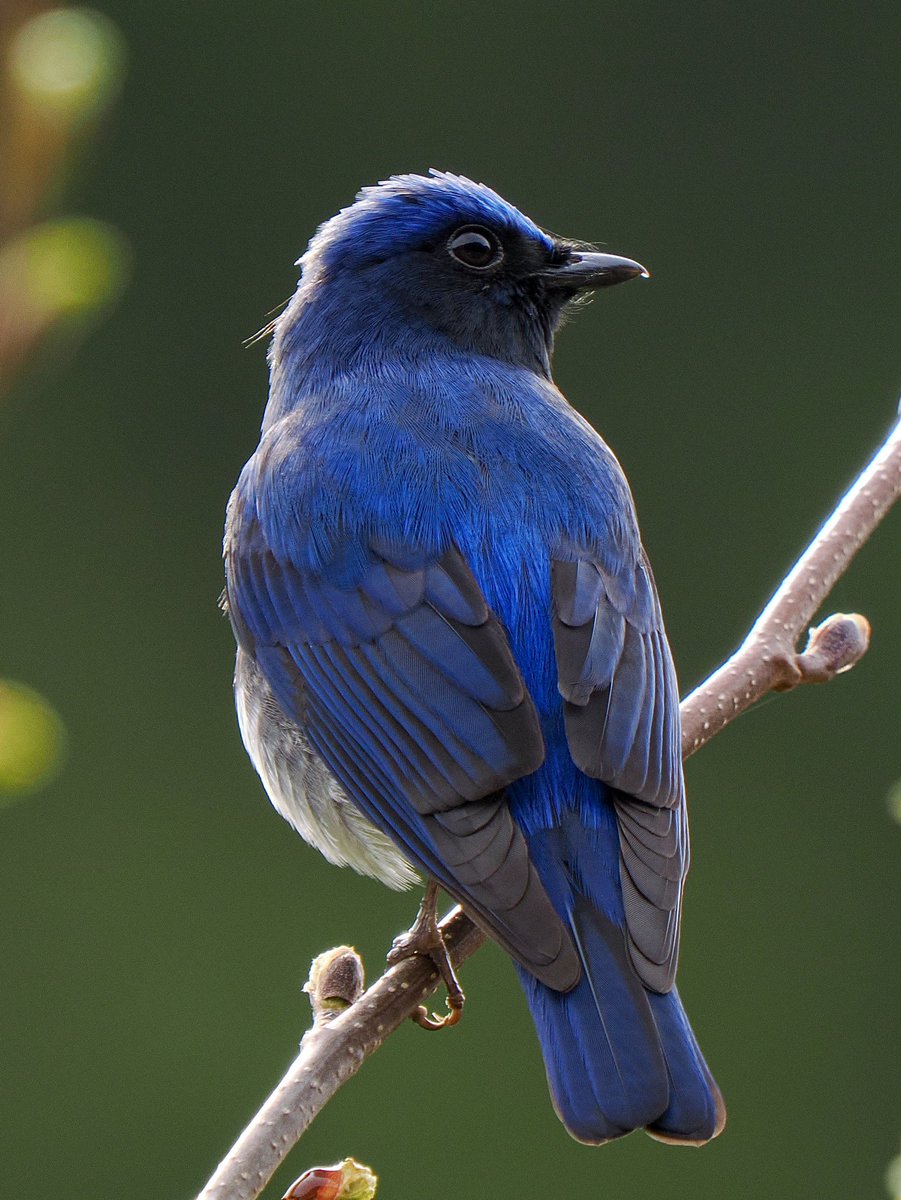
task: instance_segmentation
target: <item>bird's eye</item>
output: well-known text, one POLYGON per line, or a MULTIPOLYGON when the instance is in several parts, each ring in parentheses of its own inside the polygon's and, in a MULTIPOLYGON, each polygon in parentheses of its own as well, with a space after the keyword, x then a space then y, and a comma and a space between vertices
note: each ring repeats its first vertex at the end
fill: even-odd
POLYGON ((469 268, 476 270, 484 270, 494 266, 503 258, 503 252, 499 240, 489 229, 476 226, 469 226, 457 230, 450 238, 447 244, 448 252, 459 262, 469 268))

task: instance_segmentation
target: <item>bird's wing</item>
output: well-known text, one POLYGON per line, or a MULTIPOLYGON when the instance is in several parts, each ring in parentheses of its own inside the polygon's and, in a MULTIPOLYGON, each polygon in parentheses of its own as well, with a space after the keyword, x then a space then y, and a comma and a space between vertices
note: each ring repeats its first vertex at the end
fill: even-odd
POLYGON ((303 556, 273 551, 256 516, 247 510, 232 519, 239 532, 226 540, 228 604, 240 645, 254 657, 287 715, 299 725, 349 795, 373 823, 390 835, 416 865, 446 888, 528 970, 559 991, 572 987, 580 975, 577 954, 545 891, 502 793, 506 784, 537 769, 544 757, 543 741, 534 707, 512 656, 504 629, 488 607, 467 563, 453 546, 434 557, 373 538, 342 548, 361 565, 353 585, 341 585, 299 563, 303 556))
POLYGON ((582 771, 612 786, 620 837, 620 870, 631 958, 645 985, 662 993, 672 988, 677 960, 682 888, 688 865, 689 849, 681 754, 681 733, 677 681, 651 570, 643 551, 632 564, 605 564, 590 555, 553 563, 554 630, 559 689, 564 700, 566 734, 573 760, 582 771))

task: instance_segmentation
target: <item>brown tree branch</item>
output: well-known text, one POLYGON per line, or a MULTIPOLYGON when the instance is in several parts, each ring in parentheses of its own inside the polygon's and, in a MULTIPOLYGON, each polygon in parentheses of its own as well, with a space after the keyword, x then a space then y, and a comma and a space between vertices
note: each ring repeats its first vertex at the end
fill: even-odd
MULTIPOLYGON (((900 422, 837 506, 761 614, 738 651, 682 702, 683 756, 688 757, 769 690, 785 690, 804 682, 823 682, 854 665, 868 648, 869 625, 861 616, 837 614, 813 630, 804 653, 795 650, 797 640, 862 545, 901 494, 901 426, 900 422)), ((438 985, 438 974, 427 960, 413 957, 389 969, 362 996, 362 967, 351 948, 342 947, 315 960, 309 983, 315 1023, 304 1037, 297 1058, 212 1176, 197 1200, 256 1200, 283 1159, 326 1103, 438 985)), ((457 967, 483 944, 484 934, 456 907, 441 924, 452 963, 457 967)))
POLYGON ((901 420, 894 425, 876 454, 850 487, 764 609, 738 651, 681 703, 683 757, 689 757, 736 717, 771 690, 788 690, 803 682, 824 682, 850 667, 865 653, 869 640, 869 623, 858 615, 835 614, 812 632, 804 654, 797 654, 795 644, 849 564, 901 493, 901 420))

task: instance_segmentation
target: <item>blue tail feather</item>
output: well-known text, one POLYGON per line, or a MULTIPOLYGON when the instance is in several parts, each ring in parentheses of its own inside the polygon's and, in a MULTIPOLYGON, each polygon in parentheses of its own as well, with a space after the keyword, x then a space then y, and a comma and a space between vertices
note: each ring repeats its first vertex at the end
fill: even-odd
POLYGON ((604 880, 593 864, 606 861, 598 843, 606 838, 603 830, 576 828, 573 818, 552 830, 534 830, 529 837, 530 850, 554 905, 567 921, 582 962, 583 973, 578 985, 566 994, 552 990, 518 967, 540 1042, 555 1110, 574 1139, 598 1145, 643 1127, 658 1140, 698 1145, 718 1135, 726 1119, 722 1098, 696 1042, 676 989, 664 995, 645 989, 631 963, 617 898, 604 895, 610 890, 609 874, 604 880))
POLYGON ((700 1050, 677 992, 675 988, 667 994, 647 993, 666 1061, 670 1087, 670 1101, 668 1107, 648 1128, 649 1133, 661 1140, 701 1144, 718 1135, 725 1123, 726 1113, 723 1099, 700 1050))
POLYGON ((669 1097, 667 1070, 647 996, 628 960, 621 930, 582 900, 576 904, 571 923, 584 969, 580 982, 568 993, 555 992, 520 970, 544 1055, 551 1093, 557 1112, 572 1135, 582 1142, 598 1144, 653 1122, 666 1108, 669 1097))

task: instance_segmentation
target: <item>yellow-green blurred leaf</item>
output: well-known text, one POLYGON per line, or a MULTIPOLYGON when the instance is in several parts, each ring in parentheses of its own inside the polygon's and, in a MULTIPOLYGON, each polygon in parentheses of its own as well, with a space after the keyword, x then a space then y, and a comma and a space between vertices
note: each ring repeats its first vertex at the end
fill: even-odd
POLYGON ((901 1200, 901 1155, 898 1155, 890 1161, 886 1170, 885 1178, 886 1188, 891 1200, 901 1200))
POLYGON ((901 824, 901 781, 898 781, 889 791, 887 798, 887 807, 890 815, 897 823, 901 824))
POLYGON ((13 37, 9 50, 9 75, 14 84, 33 106, 65 121, 96 114, 114 95, 122 77, 125 57, 124 42, 116 26, 104 15, 86 8, 57 8, 38 14, 23 24, 13 37))
POLYGON ((61 315, 72 314, 103 306, 117 296, 124 281, 126 254, 124 239, 115 229, 99 221, 83 218, 70 218, 37 226, 28 233, 26 240, 28 263, 28 286, 35 299, 61 315))
POLYGON ((59 716, 45 698, 28 686, 9 680, 0 680, 0 798, 8 799, 35 789, 49 781, 59 769, 65 742, 65 731, 59 716))
POLYGON ((101 222, 85 218, 68 218, 44 223, 26 231, 0 251, 0 299, 16 296, 18 308, 28 314, 34 323, 43 326, 60 317, 79 315, 103 307, 117 297, 126 281, 127 245, 117 230, 101 222))

